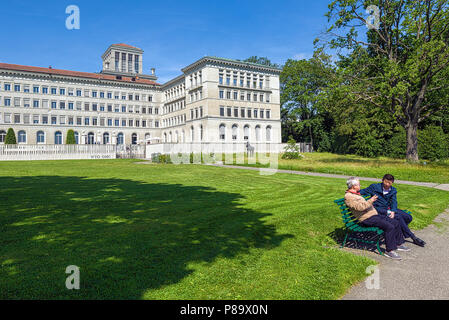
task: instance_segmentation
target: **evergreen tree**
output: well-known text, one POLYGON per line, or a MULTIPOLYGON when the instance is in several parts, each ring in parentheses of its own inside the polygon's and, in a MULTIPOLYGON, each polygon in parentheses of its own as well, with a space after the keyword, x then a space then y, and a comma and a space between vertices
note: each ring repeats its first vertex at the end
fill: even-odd
POLYGON ((6 138, 5 140, 5 144, 17 144, 17 142, 14 130, 11 128, 9 128, 7 132, 6 138))

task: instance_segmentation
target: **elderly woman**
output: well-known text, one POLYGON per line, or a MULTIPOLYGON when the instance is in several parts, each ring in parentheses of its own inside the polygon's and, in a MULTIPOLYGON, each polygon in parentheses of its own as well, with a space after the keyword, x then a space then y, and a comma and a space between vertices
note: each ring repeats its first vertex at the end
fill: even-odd
POLYGON ((360 181, 356 178, 352 177, 347 180, 348 191, 347 189, 344 199, 345 197, 345 203, 351 211, 355 218, 359 220, 361 226, 368 227, 378 227, 384 231, 386 250, 385 255, 390 258, 397 260, 402 259, 394 250, 403 251, 409 251, 410 249, 403 245, 404 239, 399 222, 384 215, 379 215, 375 208, 374 209, 373 204, 378 198, 376 195, 366 201, 360 194, 360 181))

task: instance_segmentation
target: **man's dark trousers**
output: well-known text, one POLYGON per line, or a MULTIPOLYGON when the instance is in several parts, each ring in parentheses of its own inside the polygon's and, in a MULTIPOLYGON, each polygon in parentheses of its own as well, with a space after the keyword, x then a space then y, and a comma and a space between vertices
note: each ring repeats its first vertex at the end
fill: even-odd
POLYGON ((377 214, 361 222, 361 225, 368 227, 377 227, 383 230, 385 239, 386 249, 387 252, 394 250, 396 250, 398 246, 404 243, 404 236, 401 229, 400 223, 398 220, 392 219, 386 216, 377 214))
POLYGON ((412 220, 412 216, 403 211, 399 209, 398 208, 395 212, 394 219, 398 221, 400 224, 401 229, 404 236, 404 238, 412 238, 412 240, 415 236, 410 230, 408 226, 412 220))

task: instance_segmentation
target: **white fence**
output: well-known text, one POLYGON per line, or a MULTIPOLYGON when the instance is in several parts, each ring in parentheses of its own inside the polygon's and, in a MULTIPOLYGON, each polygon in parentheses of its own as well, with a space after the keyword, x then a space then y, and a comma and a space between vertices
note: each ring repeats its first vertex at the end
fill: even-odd
MULTIPOLYGON (((283 143, 253 143, 249 144, 249 149, 247 143, 165 143, 163 144, 151 144, 146 146, 146 158, 151 158, 151 155, 156 153, 167 154, 174 154, 183 153, 181 154, 200 153, 207 154, 212 153, 217 154, 244 153, 248 152, 261 153, 280 153, 284 152, 284 149, 287 144, 283 143)), ((311 144, 298 143, 300 150, 300 152, 312 152, 311 144)))
POLYGON ((116 145, 0 145, 0 161, 31 160, 57 160, 80 159, 116 159, 116 145))

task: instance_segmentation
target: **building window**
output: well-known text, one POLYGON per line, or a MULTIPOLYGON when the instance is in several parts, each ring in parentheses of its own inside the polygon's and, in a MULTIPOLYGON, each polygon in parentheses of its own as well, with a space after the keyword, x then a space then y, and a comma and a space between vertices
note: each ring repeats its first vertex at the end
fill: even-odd
POLYGON ((224 92, 225 91, 221 90, 219 92, 219 98, 222 99, 224 98, 224 92))
POLYGON ((22 130, 18 132, 18 143, 26 143, 26 132, 22 130))
POLYGON ((260 127, 258 124, 255 128, 255 133, 257 143, 259 140, 260 142, 260 127))
POLYGON ((105 132, 103 135, 103 144, 109 144, 109 133, 105 132))
POLYGON ((75 131, 74 133, 75 139, 75 143, 78 144, 79 144, 79 133, 75 131))
POLYGON ((224 124, 221 124, 219 127, 219 139, 222 141, 226 140, 225 139, 225 134, 226 128, 224 124))
POLYGON ((138 134, 134 133, 132 135, 132 143, 133 145, 137 144, 137 135, 138 134))
POLYGON ((224 116, 225 113, 224 108, 225 107, 220 107, 220 116, 224 116))
POLYGON ((244 140, 249 140, 249 127, 250 126, 246 125, 244 127, 244 140))
POLYGON ((124 137, 123 133, 120 132, 117 136, 117 144, 120 145, 124 144, 124 137))
POLYGON ((4 143, 6 139, 6 131, 0 130, 0 143, 4 143))
POLYGON ((87 138, 87 144, 94 144, 94 134, 93 132, 89 132, 87 138))
POLYGON ((266 141, 271 141, 271 126, 267 126, 266 129, 266 141))
POLYGON ((41 143, 45 143, 45 135, 43 131, 38 131, 37 134, 37 139, 36 139, 38 144, 41 143))
POLYGON ((233 141, 237 140, 238 132, 238 128, 237 124, 234 124, 232 127, 232 140, 235 140, 233 141))

